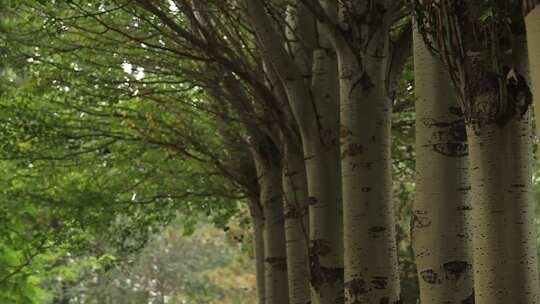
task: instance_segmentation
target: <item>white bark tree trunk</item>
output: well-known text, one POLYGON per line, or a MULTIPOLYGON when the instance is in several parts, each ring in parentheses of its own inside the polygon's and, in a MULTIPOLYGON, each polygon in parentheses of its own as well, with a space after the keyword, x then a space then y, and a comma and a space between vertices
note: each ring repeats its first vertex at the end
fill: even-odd
POLYGON ((450 78, 443 65, 428 49, 419 33, 414 33, 414 56, 416 131, 416 192, 413 210, 412 237, 419 280, 421 303, 426 304, 452 303, 461 304, 474 299, 473 288, 471 213, 472 208, 469 196, 467 136, 464 119, 460 112, 459 107, 450 78))
MULTIPOLYGON (((272 25, 268 16, 259 0, 245 0, 252 23, 261 45, 264 59, 274 67, 286 91, 288 102, 300 131, 302 140, 308 185, 310 224, 310 258, 311 284, 313 292, 312 301, 319 304, 342 302, 342 263, 341 248, 342 244, 340 210, 339 157, 337 131, 336 88, 328 85, 336 80, 335 76, 329 78, 325 64, 314 78, 312 87, 323 90, 315 94, 310 89, 310 83, 306 79, 310 70, 308 62, 312 55, 308 53, 297 53, 293 38, 288 53, 281 38, 272 25), (324 79, 323 83, 317 79, 324 79)), ((299 35, 298 40, 303 43, 309 40, 309 37, 299 35)), ((304 31, 295 30, 296 35, 304 31)))
POLYGON ((317 110, 318 128, 304 139, 305 154, 310 200, 310 257, 311 279, 313 294, 313 302, 318 304, 343 303, 343 243, 342 235, 343 231, 339 149, 338 101, 339 97, 337 87, 337 63, 335 53, 327 48, 320 48, 315 51, 312 88, 313 101, 317 110))
POLYGON ((264 217, 262 207, 259 203, 259 198, 252 198, 250 204, 251 213, 253 224, 253 242, 255 265, 256 280, 257 296, 257 304, 265 304, 265 276, 264 249, 264 217))
POLYGON ((285 157, 283 169, 283 182, 285 214, 285 229, 287 249, 287 263, 289 286, 289 299, 291 304, 305 304, 311 301, 309 278, 309 258, 308 251, 309 247, 308 224, 308 193, 305 166, 303 152, 299 142, 292 138, 285 139, 286 135, 284 136, 285 146, 285 157))
POLYGON ((263 149, 269 147, 257 147, 259 151, 255 152, 254 155, 259 183, 260 193, 260 200, 263 206, 264 222, 264 242, 265 264, 265 304, 289 304, 288 293, 287 262, 284 222, 283 196, 280 160, 275 158, 280 157, 276 149, 263 149))
POLYGON ((341 120, 341 161, 343 196, 344 237, 345 293, 346 303, 394 303, 400 299, 399 281, 392 197, 390 144, 391 104, 384 87, 385 71, 385 59, 374 56, 364 57, 362 69, 353 50, 346 46, 340 46, 338 52, 340 74, 341 120))
POLYGON ((535 211, 532 197, 531 174, 531 139, 529 115, 525 114, 523 118, 514 118, 502 128, 494 124, 484 126, 479 130, 468 127, 469 137, 473 210, 473 216, 475 287, 475 303, 480 304, 536 303, 540 302, 537 265, 535 211))
POLYGON ((536 122, 536 126, 537 134, 540 134, 540 6, 536 6, 525 16, 529 62, 529 66, 534 104, 534 114, 536 122))

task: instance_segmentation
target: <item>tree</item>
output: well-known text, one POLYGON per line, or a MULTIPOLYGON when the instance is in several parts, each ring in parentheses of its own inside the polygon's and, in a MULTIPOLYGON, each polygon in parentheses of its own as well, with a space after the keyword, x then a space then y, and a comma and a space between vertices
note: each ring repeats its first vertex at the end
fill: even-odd
POLYGON ((458 103, 448 75, 442 64, 431 52, 419 33, 415 31, 414 38, 416 137, 416 191, 412 224, 412 238, 418 272, 421 293, 420 297, 424 303, 461 303, 473 298, 473 278, 471 220, 470 184, 468 178, 468 155, 465 122, 458 109, 458 103))
MULTIPOLYGON (((420 279, 420 302, 533 303, 540 297, 536 265, 534 212, 532 203, 529 70, 528 55, 534 60, 535 1, 492 1, 477 3, 462 1, 414 1, 411 12, 404 1, 211 0, 129 1, 112 0, 89 3, 82 1, 3 1, 0 28, 0 52, 3 79, 0 98, 0 168, 6 177, 0 200, 6 225, 0 224, 0 260, 11 265, 4 275, 11 286, 32 286, 28 272, 42 268, 40 259, 49 254, 62 265, 68 252, 78 258, 111 255, 113 261, 141 249, 151 233, 179 213, 185 214, 184 231, 192 231, 200 214, 226 230, 232 215, 248 213, 252 225, 259 303, 393 303, 415 299, 417 272, 420 279), (414 69, 409 60, 414 43, 414 69), (528 48, 524 28, 530 27, 528 48), (417 32, 412 40, 412 16, 417 32), (34 227, 27 233, 21 223, 34 227), (400 295, 401 282, 408 295, 400 295), (412 147, 416 128, 416 152, 412 147)), ((67 279, 53 285, 60 293, 73 282, 67 279)), ((68 301, 59 295, 53 301, 68 301)))
POLYGON ((526 72, 517 60, 521 48, 514 40, 520 36, 521 20, 502 2, 479 4, 443 1, 437 7, 430 3, 417 3, 419 15, 418 25, 425 37, 426 43, 432 45, 448 69, 466 122, 469 147, 472 191, 473 241, 475 303, 509 303, 513 301, 531 304, 539 300, 538 269, 529 265, 537 265, 535 250, 534 206, 532 200, 530 146, 531 142, 529 112, 531 97, 526 80, 526 72), (510 52, 513 56, 505 59, 505 52, 510 52), (478 33, 474 38, 471 33, 478 33))

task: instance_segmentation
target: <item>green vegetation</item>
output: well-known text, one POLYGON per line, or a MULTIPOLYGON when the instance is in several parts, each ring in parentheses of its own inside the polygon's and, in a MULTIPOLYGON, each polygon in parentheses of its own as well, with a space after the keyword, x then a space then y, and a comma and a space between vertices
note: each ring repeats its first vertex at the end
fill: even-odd
POLYGON ((535 58, 540 22, 535 1, 443 1, 167 0, 18 0, 0 0, 0 304, 198 304, 294 304, 475 303, 486 304, 539 303, 538 260, 540 256, 539 214, 540 178, 537 143, 533 143, 531 104, 540 91, 535 58))

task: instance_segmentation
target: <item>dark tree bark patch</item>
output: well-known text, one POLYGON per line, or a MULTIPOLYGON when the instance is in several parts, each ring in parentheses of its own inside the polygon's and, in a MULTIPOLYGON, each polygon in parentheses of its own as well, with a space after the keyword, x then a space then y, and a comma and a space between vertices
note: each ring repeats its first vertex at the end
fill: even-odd
POLYGON ((343 268, 337 268, 325 267, 318 265, 318 267, 311 267, 311 281, 310 279, 312 285, 315 290, 320 290, 321 285, 329 283, 332 284, 337 284, 342 280, 344 271, 343 268))
POLYGON ((456 207, 456 210, 461 211, 470 211, 472 210, 472 206, 468 205, 464 205, 456 207))
POLYGON ((284 257, 269 257, 265 259, 265 260, 266 263, 270 264, 271 267, 280 271, 287 271, 287 265, 286 258, 284 257))
POLYGON ((286 208, 284 215, 286 219, 298 219, 302 217, 305 213, 302 207, 297 204, 286 203, 285 206, 285 210, 286 208))
POLYGON ((368 235, 373 238, 379 238, 383 235, 380 235, 386 231, 386 228, 381 226, 375 226, 368 229, 368 235))
POLYGON ((349 143, 344 150, 341 155, 342 159, 349 157, 352 157, 357 156, 363 153, 364 149, 362 145, 354 143, 349 143))
POLYGON ((316 198, 312 196, 310 196, 309 198, 308 196, 307 204, 310 205, 316 205, 318 202, 317 198, 316 198))
POLYGON ((465 273, 470 271, 472 269, 472 265, 469 263, 465 261, 451 261, 444 264, 443 268, 446 272, 446 276, 448 280, 454 281, 458 281, 465 273))
POLYGON ((320 258, 329 254, 332 250, 330 246, 326 241, 320 240, 312 240, 310 243, 310 255, 309 253, 310 271, 311 275, 310 279, 312 286, 315 290, 320 290, 321 285, 326 283, 337 284, 342 282, 344 272, 343 268, 335 268, 322 266, 320 263, 320 258))
POLYGON ((441 282, 441 281, 438 274, 432 269, 428 269, 428 270, 421 271, 420 274, 422 278, 426 283, 431 284, 440 284, 441 282))
POLYGON ((363 192, 370 192, 372 190, 371 187, 362 187, 361 190, 363 192))
POLYGON ((345 281, 344 288, 345 298, 347 301, 347 303, 355 303, 355 301, 359 301, 359 297, 368 293, 370 289, 368 288, 367 284, 363 279, 359 278, 355 278, 350 281, 346 282, 345 281))
POLYGON ((386 289, 388 284, 388 278, 383 276, 373 276, 371 282, 372 285, 374 289, 380 289, 378 290, 385 289, 386 289))
POLYGON ((321 256, 325 256, 331 252, 331 248, 327 241, 321 240, 311 240, 310 243, 310 254, 312 255, 321 256))
POLYGON ((427 118, 422 120, 424 125, 429 128, 434 128, 431 140, 431 145, 434 152, 450 157, 462 157, 468 155, 467 136, 465 123, 464 119, 460 119, 449 122, 438 121, 434 119, 427 118))
POLYGON ((429 217, 420 215, 421 214, 414 213, 412 219, 412 227, 415 229, 417 229, 429 227, 431 226, 431 220, 429 217))

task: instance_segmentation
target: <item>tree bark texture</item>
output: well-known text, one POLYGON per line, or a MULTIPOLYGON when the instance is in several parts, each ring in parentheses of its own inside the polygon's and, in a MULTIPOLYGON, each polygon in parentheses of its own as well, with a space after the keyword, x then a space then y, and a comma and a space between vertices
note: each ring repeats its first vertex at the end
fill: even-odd
POLYGON ((399 282, 392 197, 390 143, 391 103, 382 87, 384 59, 372 58, 364 58, 364 69, 360 68, 357 58, 351 49, 345 46, 338 49, 340 76, 341 116, 341 161, 343 196, 345 279, 345 295, 346 303, 378 303, 386 301, 393 303, 399 300, 399 282))
POLYGON ((334 43, 338 57, 340 97, 340 123, 341 163, 343 198, 345 303, 397 303, 400 299, 400 293, 395 232, 394 215, 392 199, 391 162, 391 139, 390 135, 392 104, 388 96, 386 82, 391 61, 389 34, 390 17, 388 1, 376 1, 376 5, 351 1, 339 2, 339 21, 342 28, 349 32, 350 36, 336 36, 334 43), (368 18, 361 18, 362 14, 378 19, 376 23, 370 24, 368 18))
POLYGON ((426 304, 453 303, 458 304, 467 303, 474 298, 473 288, 472 248, 470 186, 468 179, 468 155, 466 130, 464 118, 460 114, 459 107, 450 78, 442 63, 428 49, 419 33, 414 32, 414 57, 416 132, 416 193, 413 207, 412 238, 419 280, 421 303, 426 304))
POLYGON ((531 11, 527 14, 525 18, 527 37, 529 64, 532 91, 533 95, 537 135, 540 134, 539 129, 540 131, 540 6, 534 6, 531 11))
POLYGON ((304 144, 310 202, 310 256, 311 280, 313 292, 313 302, 318 304, 343 303, 343 230, 339 146, 339 129, 338 102, 339 98, 337 82, 337 61, 335 53, 327 48, 319 48, 315 51, 312 83, 313 101, 317 110, 318 129, 314 130, 310 135, 304 139, 304 144))
POLYGON ((254 207, 260 210, 256 213, 252 213, 253 225, 253 241, 255 261, 256 280, 257 296, 259 304, 265 304, 265 279, 264 246, 264 217, 262 213, 262 206, 259 205, 258 198, 255 203, 260 206, 254 207))
MULTIPOLYGON (((292 57, 285 47, 285 42, 275 30, 270 19, 259 0, 246 0, 247 6, 251 21, 261 45, 264 59, 274 67, 285 89, 289 103, 299 128, 302 140, 308 185, 310 228, 310 262, 312 294, 312 302, 320 304, 342 302, 342 268, 340 202, 339 167, 339 154, 337 146, 337 127, 332 124, 337 124, 337 111, 325 112, 325 109, 318 108, 319 100, 327 105, 336 106, 337 93, 329 92, 324 95, 312 92, 306 78, 309 69, 305 69, 305 64, 312 55, 308 54, 302 56, 292 57), (330 141, 334 143, 333 147, 329 146, 330 141)), ((313 80, 313 85, 322 89, 326 88, 329 84, 313 80)), ((336 80, 321 72, 316 78, 323 79, 336 80)), ((293 45, 289 47, 289 51, 295 51, 294 40, 290 39, 293 45)), ((296 30, 295 35, 304 31, 296 30)), ((308 39, 304 36, 299 39, 304 42, 303 38, 308 39)), ((300 14, 297 18, 303 18, 300 14)))
POLYGON ((531 173, 531 133, 528 113, 521 117, 516 117, 502 127, 493 124, 485 126, 480 130, 468 127, 470 151, 473 215, 475 290, 475 303, 482 304, 536 303, 540 302, 537 262, 534 202, 532 196, 531 173))
POLYGON ((286 252, 285 233, 281 168, 279 156, 277 149, 262 149, 265 147, 258 147, 259 150, 254 155, 259 183, 260 193, 260 200, 263 206, 264 220, 265 286, 265 304, 289 304, 288 295, 287 260, 286 252))
POLYGON ((308 224, 308 202, 307 183, 303 153, 299 140, 289 138, 285 140, 285 157, 283 169, 283 182, 285 214, 285 230, 287 249, 287 263, 289 286, 289 299, 291 304, 305 304, 311 301, 309 278, 309 256, 308 251, 309 247, 308 224))

